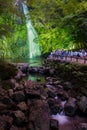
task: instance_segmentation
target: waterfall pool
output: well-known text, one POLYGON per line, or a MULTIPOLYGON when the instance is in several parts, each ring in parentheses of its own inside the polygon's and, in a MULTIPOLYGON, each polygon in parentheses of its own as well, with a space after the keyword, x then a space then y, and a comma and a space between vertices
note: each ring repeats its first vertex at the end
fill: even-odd
MULTIPOLYGON (((35 73, 37 74, 29 74, 28 80, 30 80, 41 83, 45 83, 45 76, 41 74, 35 73)), ((44 62, 44 58, 41 57, 37 58, 29 59, 29 64, 30 68, 32 66, 41 66, 44 62)))

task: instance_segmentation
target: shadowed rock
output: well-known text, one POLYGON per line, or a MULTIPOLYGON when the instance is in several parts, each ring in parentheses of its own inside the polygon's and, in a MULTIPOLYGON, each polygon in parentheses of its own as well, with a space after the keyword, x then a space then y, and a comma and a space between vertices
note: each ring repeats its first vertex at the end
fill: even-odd
POLYGON ((24 126, 24 125, 26 122, 26 118, 23 112, 19 110, 18 111, 14 111, 13 115, 14 123, 15 125, 20 126, 24 126))
POLYGON ((14 92, 13 96, 13 100, 17 102, 20 102, 25 101, 25 95, 23 91, 16 91, 18 92, 14 92))
POLYGON ((87 97, 84 96, 83 95, 78 103, 78 106, 81 111, 85 113, 87 113, 87 97))
POLYGON ((69 116, 74 116, 76 112, 77 108, 77 105, 76 100, 77 99, 73 98, 70 97, 68 101, 65 103, 64 108, 65 114, 69 116))
POLYGON ((32 106, 30 108, 29 123, 28 128, 31 130, 49 130, 50 124, 50 111, 48 105, 45 101, 39 100, 35 101, 33 101, 30 106, 32 106))

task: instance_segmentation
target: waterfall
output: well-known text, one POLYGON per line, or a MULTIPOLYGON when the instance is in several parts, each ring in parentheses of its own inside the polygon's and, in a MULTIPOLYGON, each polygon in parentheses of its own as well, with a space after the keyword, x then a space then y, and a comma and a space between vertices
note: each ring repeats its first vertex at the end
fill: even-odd
POLYGON ((28 8, 26 4, 22 3, 22 5, 24 13, 26 20, 27 31, 27 35, 28 39, 27 38, 28 42, 29 54, 29 58, 33 58, 41 55, 40 49, 39 46, 38 35, 36 31, 32 25, 31 18, 30 20, 29 12, 28 8))

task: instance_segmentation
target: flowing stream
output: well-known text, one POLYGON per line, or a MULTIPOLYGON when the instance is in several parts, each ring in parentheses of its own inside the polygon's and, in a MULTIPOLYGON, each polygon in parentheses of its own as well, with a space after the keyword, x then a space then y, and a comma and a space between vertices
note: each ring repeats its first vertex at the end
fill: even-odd
POLYGON ((28 44, 29 52, 29 58, 33 58, 41 55, 40 49, 39 46, 38 35, 36 31, 32 25, 31 19, 29 15, 29 11, 27 5, 23 3, 22 4, 22 5, 25 17, 26 21, 27 33, 28 44))

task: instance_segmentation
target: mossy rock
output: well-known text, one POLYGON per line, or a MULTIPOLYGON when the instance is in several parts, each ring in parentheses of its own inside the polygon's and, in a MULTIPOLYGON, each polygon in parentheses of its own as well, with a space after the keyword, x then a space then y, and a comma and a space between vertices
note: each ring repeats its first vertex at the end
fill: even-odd
POLYGON ((15 65, 11 63, 5 61, 1 61, 0 64, 0 79, 4 80, 9 79, 12 77, 14 77, 17 73, 18 71, 15 65))

